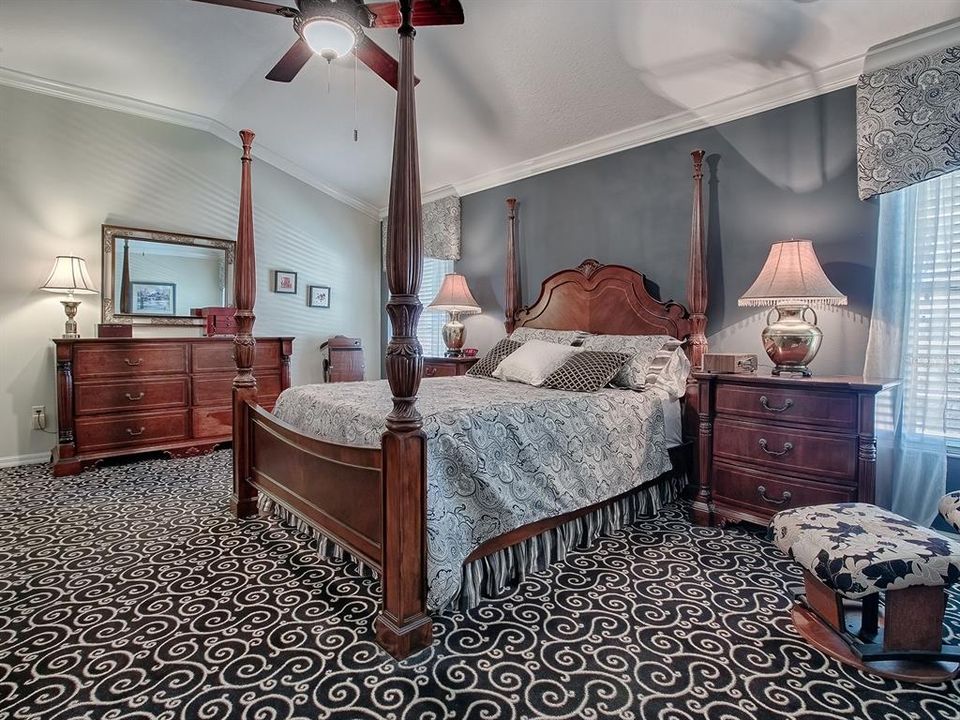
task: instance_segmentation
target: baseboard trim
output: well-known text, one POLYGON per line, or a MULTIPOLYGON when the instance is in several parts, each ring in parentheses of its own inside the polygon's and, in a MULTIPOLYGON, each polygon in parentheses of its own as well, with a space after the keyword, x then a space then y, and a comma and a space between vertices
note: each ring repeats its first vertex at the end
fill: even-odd
POLYGON ((0 456, 0 468, 47 463, 51 461, 51 451, 46 452, 22 455, 6 456, 0 456))

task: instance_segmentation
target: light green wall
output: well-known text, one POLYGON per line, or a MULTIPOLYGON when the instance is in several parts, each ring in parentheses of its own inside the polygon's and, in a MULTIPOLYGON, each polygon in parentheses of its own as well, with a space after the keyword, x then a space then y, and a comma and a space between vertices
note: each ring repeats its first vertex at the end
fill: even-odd
MULTIPOLYGON (((30 430, 30 406, 46 405, 51 431, 56 429, 53 338, 62 333, 64 317, 58 297, 39 290, 57 254, 71 253, 86 257, 91 274, 100 287, 100 226, 104 223, 230 238, 236 235, 240 170, 239 149, 207 133, 15 89, 0 87, 0 414, 0 463, 48 451, 55 443, 55 435, 30 430)), ((256 332, 261 335, 296 335, 291 376, 295 384, 321 381, 318 344, 336 333, 362 337, 369 367, 375 374, 380 350, 379 223, 265 163, 255 160, 253 168, 258 285, 256 332), (298 296, 272 294, 270 278, 274 269, 295 270, 300 275, 298 296), (331 309, 307 308, 305 294, 308 283, 332 287, 331 309)), ((100 316, 98 296, 83 296, 78 316, 81 336, 92 337, 100 316)), ((137 328, 138 337, 152 332, 137 328)))

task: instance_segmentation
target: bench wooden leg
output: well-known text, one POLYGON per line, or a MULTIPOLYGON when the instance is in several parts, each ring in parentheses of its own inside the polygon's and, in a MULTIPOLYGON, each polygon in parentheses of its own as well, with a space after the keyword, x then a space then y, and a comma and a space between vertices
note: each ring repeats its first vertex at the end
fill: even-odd
POLYGON ((917 651, 938 652, 941 648, 943 633, 943 622, 946 605, 946 594, 943 587, 919 586, 889 591, 885 594, 885 619, 883 637, 883 651, 917 651))

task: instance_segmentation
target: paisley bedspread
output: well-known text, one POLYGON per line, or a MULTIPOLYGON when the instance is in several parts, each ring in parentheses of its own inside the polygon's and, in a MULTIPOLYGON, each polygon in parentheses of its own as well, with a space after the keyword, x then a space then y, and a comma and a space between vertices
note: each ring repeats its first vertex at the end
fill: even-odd
MULTIPOLYGON (((461 581, 461 567, 466 557, 484 542, 529 523, 570 512, 617 496, 656 478, 671 468, 665 437, 663 403, 667 395, 658 389, 641 392, 608 388, 595 393, 574 393, 471 377, 425 379, 420 386, 418 408, 423 415, 427 446, 428 502, 428 605, 432 611, 444 608, 457 596, 461 581)), ((387 381, 297 386, 282 392, 273 414, 304 432, 337 442, 378 448, 392 402, 387 381)))

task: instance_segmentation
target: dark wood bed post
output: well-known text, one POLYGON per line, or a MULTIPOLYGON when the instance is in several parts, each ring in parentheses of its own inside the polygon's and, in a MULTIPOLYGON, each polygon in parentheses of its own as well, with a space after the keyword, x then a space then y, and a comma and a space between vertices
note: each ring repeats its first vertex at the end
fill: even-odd
POLYGON ((695 372, 703 369, 703 356, 707 349, 707 340, 705 334, 707 319, 706 313, 708 297, 706 258, 704 243, 704 231, 702 189, 702 162, 706 151, 698 149, 691 152, 693 163, 693 201, 691 223, 691 234, 688 279, 688 295, 687 302, 692 328, 690 340, 690 361, 695 372))
MULTIPOLYGON (((702 164, 705 151, 698 149, 691 152, 693 167, 693 196, 687 302, 692 327, 689 355, 694 373, 703 369, 703 357, 708 347, 706 336, 708 289, 703 212, 702 185, 702 164)), ((695 444, 691 482, 688 492, 692 493, 691 517, 697 525, 710 525, 710 500, 709 493, 710 453, 703 450, 710 445, 698 440, 695 444)), ((710 392, 711 386, 707 384, 700 385, 692 376, 688 384, 684 422, 687 437, 709 439, 712 434, 712 426, 709 416, 700 414, 699 408, 708 406, 709 398, 701 395, 710 392)))
POLYGON ((386 418, 386 430, 382 437, 383 520, 382 609, 375 623, 377 642, 395 658, 402 658, 432 643, 432 622, 426 608, 426 441, 416 403, 422 370, 422 349, 415 333, 422 308, 418 295, 422 273, 422 226, 414 84, 414 28, 411 22, 411 0, 400 0, 401 22, 399 29, 399 72, 393 158, 387 227, 387 277, 390 297, 386 305, 392 332, 386 351, 386 372, 393 396, 393 410, 386 418))
POLYGON ((240 205, 236 254, 235 285, 236 327, 234 356, 237 372, 233 382, 233 492, 231 498, 231 511, 238 518, 254 515, 257 509, 257 491, 250 481, 250 463, 249 408, 257 403, 257 386, 253 371, 255 344, 253 329, 255 318, 253 310, 256 298, 256 276, 251 178, 251 147, 255 134, 250 130, 243 130, 239 133, 243 145, 240 205))
POLYGON ((507 208, 507 243, 505 277, 505 325, 507 333, 512 333, 515 327, 515 319, 520 308, 519 281, 516 260, 516 212, 517 198, 508 198, 506 202, 507 208))

